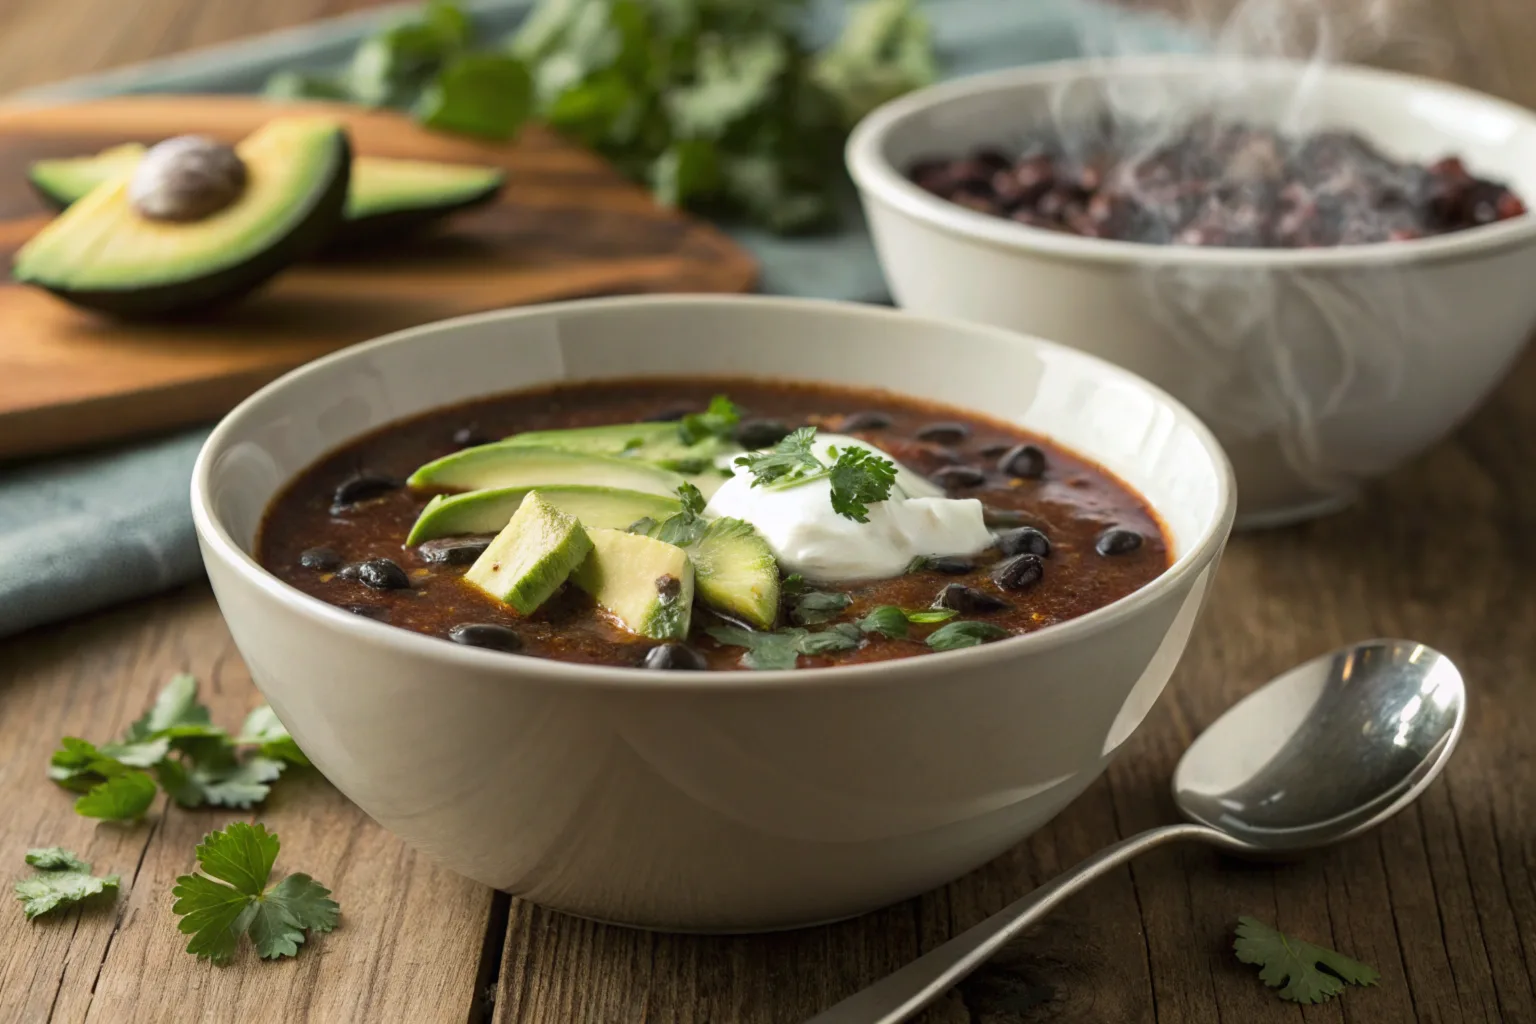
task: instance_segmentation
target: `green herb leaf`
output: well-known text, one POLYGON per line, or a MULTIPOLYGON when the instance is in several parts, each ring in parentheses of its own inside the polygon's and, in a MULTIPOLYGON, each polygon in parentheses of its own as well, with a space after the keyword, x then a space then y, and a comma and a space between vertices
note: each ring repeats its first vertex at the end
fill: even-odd
POLYGON ((788 602, 796 599, 806 592, 808 586, 803 576, 797 573, 793 573, 786 577, 781 583, 781 597, 788 602))
POLYGON ((702 514, 706 506, 706 502, 700 490, 691 483, 685 482, 677 488, 676 494, 684 512, 696 515, 702 514))
POLYGON ((747 468, 753 475, 752 486, 765 486, 770 484, 797 482, 824 471, 826 467, 812 450, 817 429, 812 425, 796 429, 778 442, 773 448, 747 454, 735 460, 735 464, 747 468))
POLYGON ((259 706, 248 714, 235 741, 240 746, 256 746, 261 757, 307 767, 310 763, 269 705, 259 706))
POLYGON ((952 618, 957 614, 955 610, 944 608, 930 609, 908 610, 904 613, 908 621, 915 624, 926 624, 943 622, 952 618))
POLYGON ((334 76, 290 71, 280 71, 271 76, 265 84, 262 94, 271 99, 282 100, 314 100, 345 101, 353 98, 346 82, 334 76))
POLYGON ((101 877, 92 875, 90 865, 71 852, 58 847, 29 850, 25 862, 38 869, 34 875, 14 883, 13 892, 23 905, 24 914, 29 920, 60 907, 68 907, 109 890, 116 891, 120 882, 118 874, 101 877))
POLYGON ((707 634, 724 645, 746 647, 747 651, 740 663, 745 667, 757 670, 791 670, 796 668, 800 652, 799 643, 806 631, 793 629, 776 632, 760 632, 736 626, 720 626, 706 629, 707 634))
POLYGON ((727 396, 715 395, 705 412, 687 414, 679 423, 679 435, 684 445, 694 445, 711 438, 726 440, 731 438, 733 429, 740 421, 740 412, 727 396))
POLYGON ((198 701, 198 685, 194 676, 183 672, 174 676, 158 695, 152 707, 139 719, 130 726, 124 737, 124 743, 134 743, 149 739, 177 726, 208 726, 212 723, 209 709, 198 701))
POLYGON ((143 816, 153 802, 157 791, 153 777, 142 771, 126 769, 93 787, 76 801, 74 807, 77 813, 83 816, 115 821, 135 820, 143 816))
POLYGON ((267 885, 280 845, 278 837, 261 826, 237 822, 207 836, 195 851, 202 874, 187 874, 177 879, 173 912, 182 917, 178 929, 193 936, 186 951, 220 965, 227 964, 237 950, 240 934, 249 933, 260 957, 295 956, 308 931, 331 931, 336 925, 340 910, 327 889, 305 874, 294 874, 269 889, 267 885))
POLYGON ((1279 989, 1279 998, 1298 1003, 1321 1003, 1342 993, 1346 984, 1373 985, 1379 980, 1379 973, 1369 966, 1326 948, 1291 938, 1253 918, 1240 917, 1233 947, 1240 961, 1261 967, 1260 978, 1266 986, 1279 989))
POLYGON ((858 648, 862 642, 862 633, 859 627, 852 623, 839 623, 822 632, 808 633, 798 638, 798 648, 801 654, 812 655, 829 654, 858 648))
POLYGON ((531 113, 533 85, 526 67, 514 57, 492 54, 467 54, 456 58, 444 68, 427 87, 413 108, 416 117, 425 127, 498 140, 512 139, 531 113))
POLYGON ((66 737, 61 740, 60 748, 51 756, 48 777, 63 787, 78 792, 86 792, 112 776, 121 773, 123 765, 113 759, 105 757, 93 744, 76 737, 66 737))
POLYGON ((896 475, 896 470, 893 462, 866 448, 851 445, 841 448, 830 471, 832 507, 840 515, 864 524, 868 522, 868 504, 888 500, 896 475))
POLYGON ((764 32, 733 40, 721 35, 704 36, 699 42, 692 83, 672 88, 664 94, 664 101, 673 130, 681 137, 692 139, 718 138, 740 122, 773 100, 775 82, 785 70, 789 60, 788 42, 772 33, 764 32))
POLYGON ((1009 636, 1009 631, 990 623, 975 621, 956 621, 941 627, 927 637, 927 644, 936 651, 944 651, 979 645, 1009 636))
POLYGON ((825 592, 812 590, 803 592, 795 599, 791 609, 791 619, 801 625, 818 625, 832 620, 840 612, 852 604, 852 599, 848 594, 839 592, 825 592))
POLYGON ((852 126, 877 106, 904 93, 930 84, 938 78, 931 31, 927 21, 919 14, 914 0, 869 0, 851 7, 842 35, 835 45, 817 57, 811 76, 836 99, 845 125, 852 126))
POLYGON ((858 621, 858 628, 867 633, 879 633, 891 639, 903 639, 908 635, 909 629, 907 616, 900 607, 889 605, 874 608, 858 621))

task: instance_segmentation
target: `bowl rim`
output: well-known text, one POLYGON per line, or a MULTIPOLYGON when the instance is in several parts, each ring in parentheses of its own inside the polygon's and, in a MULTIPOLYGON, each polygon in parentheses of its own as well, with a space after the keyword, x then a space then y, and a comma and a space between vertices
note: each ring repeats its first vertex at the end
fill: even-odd
MULTIPOLYGON (((1177 399, 1132 372, 1072 348, 1018 332, 962 321, 917 315, 861 303, 753 295, 677 294, 594 298, 502 309, 435 321, 354 345, 297 367, 258 390, 221 419, 200 448, 193 470, 190 491, 194 523, 205 563, 216 559, 247 583, 288 610, 355 640, 482 673, 497 672, 530 682, 601 689, 754 692, 828 686, 893 685, 989 665, 1068 644, 1131 618, 1187 577, 1204 570, 1218 557, 1230 533, 1236 512, 1236 484, 1229 457, 1209 429, 1177 399), (443 332, 471 324, 579 315, 587 311, 638 307, 707 308, 772 308, 826 316, 919 322, 935 330, 986 335, 1031 349, 1047 349, 1053 359, 1078 362, 1096 374, 1139 388, 1172 412, 1177 422, 1196 437, 1216 472, 1215 511, 1209 524, 1164 572, 1125 597, 1080 616, 1033 632, 970 648, 860 664, 809 669, 751 671, 717 670, 660 673, 638 667, 598 666, 476 649, 362 617, 302 592, 268 571, 236 543, 213 510, 212 487, 213 466, 247 422, 258 418, 264 405, 298 380, 323 369, 388 347, 417 345, 443 332)), ((337 439, 332 449, 352 439, 337 439)))
POLYGON ((1536 195, 1521 196, 1530 204, 1525 214, 1498 222, 1425 238, 1306 249, 1171 245, 1091 238, 1033 227, 959 206, 919 187, 884 158, 885 139, 902 123, 943 104, 993 92, 1044 88, 1084 80, 1157 75, 1176 77, 1209 74, 1213 67, 1241 66, 1245 72, 1285 78, 1314 72, 1327 79, 1395 84, 1404 94, 1410 88, 1453 95, 1523 123, 1536 136, 1536 113, 1519 105, 1467 87, 1422 76, 1347 63, 1323 65, 1279 58, 1248 58, 1211 54, 1159 54, 1133 57, 1077 57, 970 75, 927 86, 881 105, 856 124, 845 145, 845 166, 865 200, 875 199, 920 222, 954 236, 1003 250, 1039 253, 1083 262, 1210 267, 1255 267, 1290 269, 1387 266, 1454 259, 1470 253, 1517 247, 1536 238, 1536 195))

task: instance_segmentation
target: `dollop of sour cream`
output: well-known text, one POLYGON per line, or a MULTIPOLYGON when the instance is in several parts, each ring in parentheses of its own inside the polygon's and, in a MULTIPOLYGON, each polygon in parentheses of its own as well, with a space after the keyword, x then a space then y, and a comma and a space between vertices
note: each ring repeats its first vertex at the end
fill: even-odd
MULTIPOLYGON (((783 571, 826 582, 887 578, 900 575, 916 556, 971 555, 994 543, 984 521, 980 500, 943 498, 941 489, 898 462, 896 480, 887 501, 870 504, 867 524, 838 515, 832 508, 830 479, 824 478, 786 487, 752 486, 754 477, 746 467, 732 466, 733 476, 712 495, 705 515, 734 517, 752 524, 773 551, 783 571)), ((813 450, 829 466, 835 459, 828 449, 854 446, 890 456, 855 437, 818 433, 813 450)))

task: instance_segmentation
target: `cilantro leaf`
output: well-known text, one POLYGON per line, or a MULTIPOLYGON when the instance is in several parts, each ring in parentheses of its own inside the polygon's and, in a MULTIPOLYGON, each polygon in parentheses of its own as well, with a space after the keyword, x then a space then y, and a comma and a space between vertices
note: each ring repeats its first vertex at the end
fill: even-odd
POLYGON ((677 488, 676 493, 684 512, 696 515, 702 514, 706 506, 706 502, 700 490, 691 483, 685 482, 677 488))
POLYGON ((148 740, 174 727, 183 726, 208 726, 212 723, 209 709, 197 700, 198 685, 194 676, 183 672, 174 676, 158 695, 150 709, 128 728, 123 743, 131 744, 148 740))
POLYGON ((727 440, 731 438, 733 429, 740 421, 740 411, 726 395, 716 395, 712 399, 706 411, 701 413, 688 413, 679 422, 679 437, 685 445, 693 445, 712 438, 727 440))
POLYGON ((629 532, 638 533, 681 547, 688 547, 698 542, 709 524, 700 515, 706 505, 702 494, 694 484, 685 482, 677 488, 677 494, 683 508, 659 522, 646 517, 629 526, 629 532))
POLYGON ((533 98, 533 83, 525 64, 511 56, 487 53, 459 55, 445 66, 425 89, 412 109, 415 117, 428 128, 499 140, 511 139, 531 113, 533 98))
POLYGON ((857 625, 850 623, 839 623, 822 632, 808 633, 798 638, 797 647, 800 653, 808 655, 821 655, 856 649, 862 643, 862 632, 857 625))
POLYGON ((845 124, 851 126, 879 105, 906 92, 932 83, 937 77, 931 30, 925 19, 918 13, 915 0, 869 0, 851 7, 843 32, 836 43, 817 57, 811 76, 837 100, 845 124))
POLYGON ((735 464, 747 468, 753 475, 752 487, 761 486, 783 481, 790 482, 797 481, 825 470, 825 466, 812 450, 817 428, 813 426, 805 426, 795 430, 778 442, 773 448, 746 454, 735 460, 735 464))
POLYGON ((891 639, 904 639, 909 631, 907 616, 899 606, 885 605, 873 609, 857 622, 858 628, 867 633, 879 633, 891 639))
POLYGON ((119 773, 122 766, 114 760, 105 756, 92 744, 76 737, 63 737, 59 748, 52 756, 47 774, 49 778, 64 788, 84 793, 107 779, 110 775, 119 773))
POLYGON ((809 590, 803 592, 795 598, 790 611, 791 619, 801 625, 818 625, 829 621, 852 604, 852 597, 845 593, 809 590))
POLYGON ((807 591, 807 584, 803 576, 797 572, 786 577, 781 584, 781 597, 787 600, 792 600, 797 598, 807 591))
POLYGON ((761 632, 734 626, 710 627, 706 632, 713 638, 723 644, 748 648, 741 660, 742 666, 757 670, 792 670, 798 665, 800 638, 805 635, 805 630, 793 629, 776 632, 761 632))
POLYGON ((839 515, 863 523, 869 522, 867 504, 888 500, 897 471, 893 462, 866 448, 850 445, 840 450, 830 471, 832 506, 839 515))
POLYGON ((263 826, 237 822, 218 832, 210 833, 195 851, 202 873, 179 876, 174 890, 173 912, 182 917, 178 929, 193 936, 186 951, 223 966, 235 956, 241 934, 248 932, 259 956, 266 958, 296 955, 309 931, 328 932, 336 926, 340 906, 329 898, 330 891, 305 874, 295 873, 268 889, 267 884, 280 847, 279 838, 263 826))
POLYGON ((234 743, 244 746, 256 746, 260 756, 300 766, 308 766, 310 762, 297 745, 269 705, 263 704, 251 711, 246 718, 234 743))
POLYGON ((1234 949, 1240 961, 1261 967, 1260 978, 1267 987, 1279 988, 1279 998, 1298 1003, 1320 1003, 1341 994, 1346 984, 1373 985, 1379 980, 1379 973, 1369 966, 1326 948, 1292 938, 1251 917, 1243 916, 1237 925, 1234 949))
POLYGON ((1006 637, 1011 635, 1008 630, 990 623, 975 621, 955 621, 941 627, 927 638, 927 645, 936 651, 946 651, 979 645, 1006 637))
POLYGON ((75 801, 74 810, 83 816, 116 821, 135 820, 143 816, 153 802, 157 791, 154 779, 143 771, 126 769, 96 785, 75 801))
POLYGON ((90 897, 119 887, 120 879, 116 874, 100 877, 92 875, 90 865, 71 852, 58 847, 29 850, 25 862, 38 869, 32 876, 16 882, 12 887, 17 899, 22 902, 24 914, 29 920, 62 906, 72 906, 90 897))

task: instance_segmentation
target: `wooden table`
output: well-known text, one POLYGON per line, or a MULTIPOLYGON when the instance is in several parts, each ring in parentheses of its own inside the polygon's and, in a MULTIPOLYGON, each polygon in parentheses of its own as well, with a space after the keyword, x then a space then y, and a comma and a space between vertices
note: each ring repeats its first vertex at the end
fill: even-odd
MULTIPOLYGON (((134 828, 91 824, 42 775, 58 736, 112 737, 137 716, 171 672, 187 669, 202 677, 217 720, 232 726, 259 698, 204 585, 0 643, 0 875, 20 875, 24 847, 61 843, 125 879, 117 905, 26 925, 14 910, 0 914, 0 1021, 493 1021, 541 1024, 792 1023, 896 967, 1118 837, 1174 818, 1166 782, 1179 753, 1199 730, 1249 688, 1293 663, 1348 640, 1383 634, 1420 638, 1455 657, 1473 689, 1469 730, 1446 779, 1379 832, 1287 868, 1239 866, 1198 848, 1156 853, 1102 882, 945 999, 927 1019, 944 1024, 1031 1022, 1536 1022, 1536 678, 1536 543, 1536 356, 1529 357, 1459 435, 1373 489, 1355 508, 1323 522, 1234 540, 1207 615, 1170 689, 1106 776, 1048 827, 985 869, 927 896, 844 925, 779 936, 719 940, 640 934, 561 918, 459 879, 402 846, 317 778, 282 781, 258 817, 283 836, 279 869, 309 871, 333 887, 343 907, 342 927, 287 961, 212 968, 182 953, 168 892, 202 834, 231 820, 231 814, 161 808, 134 828), (1381 969, 1381 985, 1307 1010, 1275 1000, 1230 953, 1230 925, 1244 912, 1355 955, 1381 969)), ((3 0, 0 91, 338 11, 367 0, 138 0, 132 16, 115 0, 3 0)), ((1419 65, 1536 106, 1536 13, 1527 0, 1437 0, 1416 25, 1418 43, 1378 49, 1381 60, 1419 65)))

